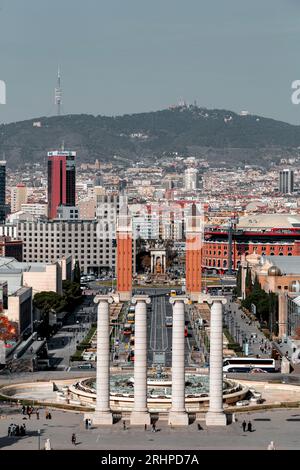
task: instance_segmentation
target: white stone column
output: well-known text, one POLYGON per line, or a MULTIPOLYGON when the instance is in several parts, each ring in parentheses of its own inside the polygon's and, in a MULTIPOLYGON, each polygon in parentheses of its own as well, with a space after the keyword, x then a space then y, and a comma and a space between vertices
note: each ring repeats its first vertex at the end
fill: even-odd
POLYGON ((147 304, 150 304, 150 298, 146 295, 137 295, 132 298, 132 302, 136 304, 135 311, 135 349, 134 372, 134 405, 130 421, 132 425, 143 425, 151 423, 151 419, 150 414, 147 408, 147 304))
POLYGON ((210 323, 210 358, 209 381, 209 409, 206 415, 206 424, 209 426, 225 426, 227 423, 226 415, 223 409, 223 321, 222 316, 223 306, 226 302, 226 299, 220 297, 218 298, 212 298, 211 316, 210 323))
POLYGON ((110 343, 109 326, 110 322, 109 305, 114 302, 112 296, 102 295, 95 296, 94 302, 98 303, 97 322, 97 358, 96 381, 96 408, 92 420, 94 425, 113 425, 113 416, 110 407, 110 343))
POLYGON ((172 343, 172 403, 169 412, 169 425, 174 426, 184 426, 189 424, 189 418, 185 408, 185 349, 184 344, 185 340, 184 336, 185 322, 185 305, 188 301, 187 297, 183 296, 178 296, 170 299, 170 303, 173 304, 173 320, 172 343))

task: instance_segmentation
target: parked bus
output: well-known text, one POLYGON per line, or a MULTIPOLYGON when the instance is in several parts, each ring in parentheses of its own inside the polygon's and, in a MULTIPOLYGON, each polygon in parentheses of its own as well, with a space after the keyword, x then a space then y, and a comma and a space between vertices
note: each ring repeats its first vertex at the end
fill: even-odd
POLYGON ((223 363, 223 372, 248 372, 255 371, 259 372, 261 371, 272 372, 276 372, 275 361, 274 359, 266 358, 244 357, 230 357, 228 358, 224 358, 223 363))

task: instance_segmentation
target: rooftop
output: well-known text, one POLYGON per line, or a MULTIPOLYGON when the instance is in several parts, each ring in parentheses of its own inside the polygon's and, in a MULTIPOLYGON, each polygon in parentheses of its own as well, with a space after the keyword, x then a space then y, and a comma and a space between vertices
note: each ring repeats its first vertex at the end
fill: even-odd
POLYGON ((300 256, 264 256, 264 262, 268 261, 270 263, 275 266, 279 268, 282 274, 300 274, 300 256))
POLYGON ((282 214, 256 214, 248 216, 241 217, 238 224, 238 228, 260 228, 300 228, 300 218, 298 215, 282 214))

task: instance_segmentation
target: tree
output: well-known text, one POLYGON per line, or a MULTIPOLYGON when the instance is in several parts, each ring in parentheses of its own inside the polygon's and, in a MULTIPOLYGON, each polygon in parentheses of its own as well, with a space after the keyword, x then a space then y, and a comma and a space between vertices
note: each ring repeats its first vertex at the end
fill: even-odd
POLYGON ((239 266, 237 274, 237 284, 235 289, 235 293, 237 297, 241 297, 242 293, 241 291, 242 285, 242 270, 241 266, 239 266))
POLYGON ((79 261, 77 260, 75 263, 74 269, 73 278, 74 283, 80 284, 81 273, 79 261))
POLYGON ((250 270, 249 265, 247 265, 246 274, 245 284, 246 296, 252 291, 252 283, 251 268, 250 270))

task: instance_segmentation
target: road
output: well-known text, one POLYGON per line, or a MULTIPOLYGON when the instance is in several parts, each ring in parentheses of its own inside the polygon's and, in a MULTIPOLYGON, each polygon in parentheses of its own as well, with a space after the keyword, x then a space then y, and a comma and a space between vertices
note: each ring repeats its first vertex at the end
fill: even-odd
MULTIPOLYGON (((172 316, 172 306, 169 301, 169 296, 163 295, 152 295, 152 301, 147 310, 148 361, 148 366, 151 366, 161 360, 163 366, 171 367, 172 363, 172 327, 167 327, 165 323, 166 316, 172 316)), ((192 331, 189 327, 189 334, 185 341, 185 362, 186 366, 190 366, 190 359, 192 347, 196 345, 195 339, 193 337, 192 331)), ((186 312, 186 325, 189 325, 189 320, 186 312)))

